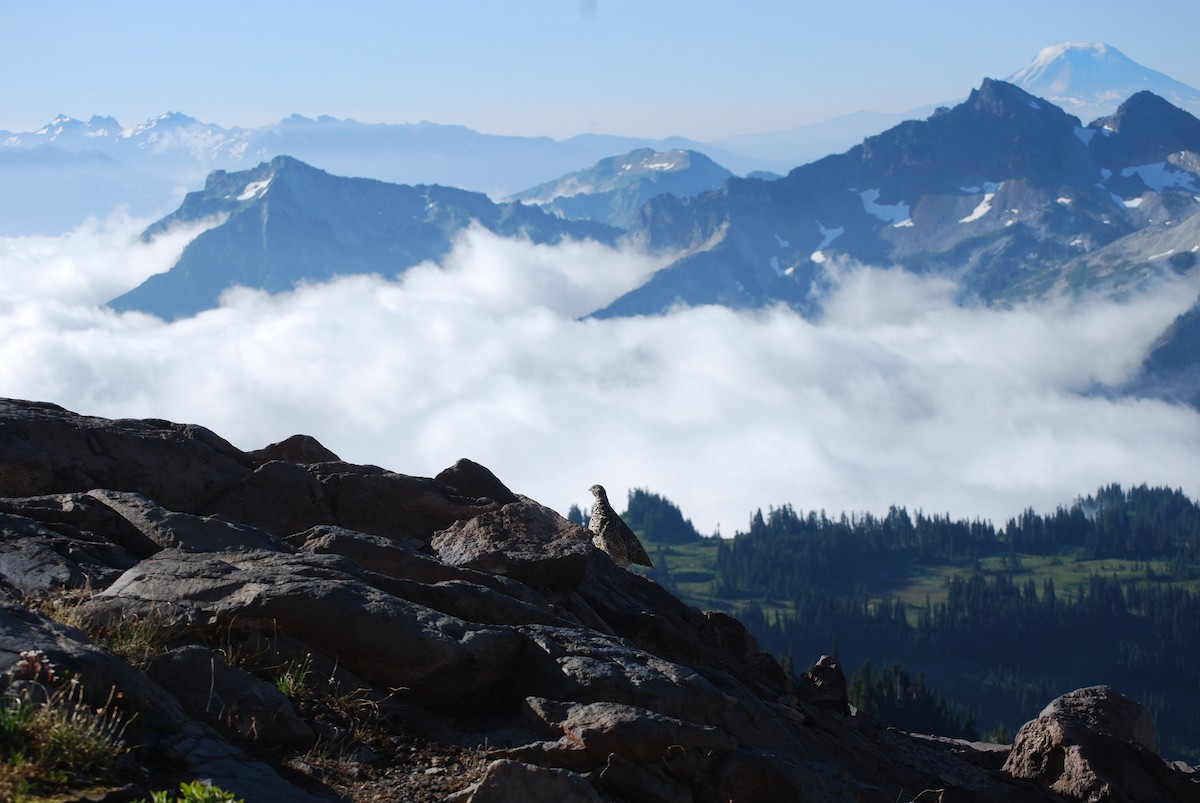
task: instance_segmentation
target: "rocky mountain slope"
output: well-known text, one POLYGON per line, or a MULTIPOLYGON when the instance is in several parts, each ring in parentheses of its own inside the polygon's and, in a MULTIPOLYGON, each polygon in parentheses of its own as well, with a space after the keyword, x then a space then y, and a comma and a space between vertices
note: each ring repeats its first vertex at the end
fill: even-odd
POLYGON ((1080 258, 1137 233, 1137 249, 1121 261, 1134 278, 1153 274, 1160 268, 1150 259, 1200 207, 1200 145, 1196 119, 1148 92, 1134 95, 1114 115, 1082 127, 1076 117, 1009 84, 988 79, 966 102, 921 121, 909 121, 868 139, 850 151, 799 167, 778 182, 733 179, 719 190, 683 200, 661 195, 643 208, 633 232, 656 247, 690 249, 688 254, 600 312, 598 317, 659 313, 678 303, 755 307, 781 301, 803 311, 813 310, 828 276, 828 264, 843 258, 872 265, 894 265, 955 278, 963 295, 989 301, 1010 297, 1023 286, 1062 287, 1062 273, 1080 258))
POLYGON ((109 303, 114 310, 140 310, 171 320, 216 307, 222 291, 237 285, 277 292, 292 290, 301 281, 323 281, 338 275, 375 273, 391 277, 426 260, 440 261, 449 250, 454 237, 472 224, 504 236, 525 236, 538 243, 555 243, 566 237, 613 242, 621 232, 598 223, 566 221, 532 207, 514 203, 494 204, 485 195, 446 187, 395 185, 369 179, 336 177, 289 157, 278 157, 251 170, 234 173, 216 171, 210 175, 203 190, 189 194, 179 209, 146 230, 147 239, 177 224, 215 219, 221 222, 192 240, 171 270, 152 277, 109 303))
POLYGON ((621 228, 629 228, 636 218, 637 212, 650 198, 663 193, 684 197, 719 188, 733 174, 699 152, 678 149, 663 152, 645 148, 601 160, 586 170, 572 172, 555 181, 542 184, 512 196, 512 200, 535 205, 568 219, 597 221, 621 228))
POLYGON ((54 706, 57 687, 71 677, 81 690, 77 711, 105 705, 128 718, 128 756, 100 781, 103 800, 127 800, 198 777, 253 801, 381 800, 528 801, 793 801, 797 800, 1194 801, 1199 790, 1196 769, 1162 761, 1145 709, 1101 686, 1061 697, 1021 730, 1012 746, 971 744, 887 730, 845 704, 845 679, 833 660, 823 657, 801 679, 788 678, 732 618, 686 607, 647 578, 618 568, 581 527, 506 487, 486 469, 465 459, 431 479, 346 463, 309 437, 297 436, 253 452, 241 451, 203 427, 156 420, 108 420, 81 416, 48 403, 0 400, 0 656, 7 699, 54 706))

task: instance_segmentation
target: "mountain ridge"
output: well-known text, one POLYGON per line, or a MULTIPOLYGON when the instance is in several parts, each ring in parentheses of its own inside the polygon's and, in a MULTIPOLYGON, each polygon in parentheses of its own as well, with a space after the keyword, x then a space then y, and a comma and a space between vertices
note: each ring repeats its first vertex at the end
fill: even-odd
POLYGON ((525 236, 538 243, 555 243, 566 237, 613 243, 622 232, 596 223, 565 221, 521 204, 494 204, 485 194, 434 185, 395 185, 373 179, 338 177, 283 155, 248 171, 210 173, 203 190, 189 194, 178 211, 149 226, 143 236, 148 239, 179 223, 196 223, 217 217, 222 222, 198 235, 185 249, 175 265, 108 303, 114 310, 148 312, 170 320, 189 316, 217 306, 221 292, 236 285, 284 293, 303 281, 325 281, 338 275, 375 274, 393 276, 426 260, 438 261, 449 251, 454 236, 474 224, 504 236, 525 236))
MULTIPOLYGON (((685 199, 656 198, 642 209, 633 233, 655 247, 692 249, 691 253, 597 314, 601 317, 661 312, 677 304, 721 303, 736 307, 755 307, 781 300, 809 314, 827 276, 825 261, 839 257, 874 265, 899 265, 915 271, 953 276, 965 295, 995 302, 1032 273, 1055 274, 1077 257, 1154 224, 1136 210, 1149 196, 1168 198, 1180 220, 1197 212, 1195 191, 1200 185, 1193 154, 1200 153, 1200 130, 1191 116, 1152 96, 1137 96, 1121 113, 1132 120, 1142 115, 1175 121, 1172 127, 1121 123, 1126 132, 1081 126, 1078 119, 1012 85, 988 79, 961 104, 922 121, 906 121, 845 152, 798 167, 776 182, 731 179, 722 189, 685 199), (1139 163, 1138 159, 1183 146, 1164 162, 1139 163)), ((1153 273, 1145 258, 1140 269, 1153 273)))

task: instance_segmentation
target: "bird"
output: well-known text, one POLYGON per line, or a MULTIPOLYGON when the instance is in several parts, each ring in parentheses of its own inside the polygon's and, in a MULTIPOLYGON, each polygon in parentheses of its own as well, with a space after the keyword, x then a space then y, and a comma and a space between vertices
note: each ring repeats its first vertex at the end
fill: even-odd
POLYGON ((619 567, 628 568, 632 563, 653 568, 651 560, 637 537, 610 505, 604 488, 597 483, 589 489, 595 498, 588 529, 593 533, 593 544, 608 554, 619 567))

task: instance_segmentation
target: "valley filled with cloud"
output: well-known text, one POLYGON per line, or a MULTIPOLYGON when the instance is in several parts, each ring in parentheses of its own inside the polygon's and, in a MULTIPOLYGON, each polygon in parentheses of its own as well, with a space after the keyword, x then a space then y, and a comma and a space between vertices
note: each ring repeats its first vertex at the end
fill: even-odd
POLYGON ((587 243, 540 246, 471 229, 441 265, 424 264, 398 276, 351 276, 277 296, 242 288, 226 294, 221 308, 170 324, 140 313, 113 314, 103 303, 171 265, 197 229, 176 231, 145 244, 138 237, 147 222, 118 217, 56 237, 0 237, 0 281, 9 289, 0 303, 0 394, 57 403, 79 413, 111 417, 153 417, 205 425, 244 449, 255 449, 297 433, 311 434, 344 459, 428 477, 464 456, 486 465, 512 489, 560 509, 588 503, 591 483, 604 483, 620 508, 629 487, 645 487, 676 502, 702 532, 733 535, 756 509, 789 503, 801 510, 885 512, 889 504, 999 522, 1029 506, 1046 513, 1107 483, 1167 485, 1200 496, 1200 415, 1195 410, 1108 394, 1135 370, 1153 339, 1196 298, 1196 281, 1158 284, 1132 300, 1045 301, 1009 309, 960 306, 951 283, 894 270, 841 265, 820 321, 807 320, 783 307, 750 313, 715 307, 681 309, 660 317, 591 320, 583 316, 638 284, 669 259, 587 243))

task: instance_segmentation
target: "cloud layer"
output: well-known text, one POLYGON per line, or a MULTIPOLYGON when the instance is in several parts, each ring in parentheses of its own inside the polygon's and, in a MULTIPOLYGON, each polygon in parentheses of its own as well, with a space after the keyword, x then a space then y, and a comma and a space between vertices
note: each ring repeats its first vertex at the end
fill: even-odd
POLYGON ((1161 286, 1130 302, 1047 303, 1004 310, 959 307, 948 283, 887 270, 845 267, 820 322, 808 321, 783 308, 744 314, 716 307, 682 310, 663 317, 598 321, 577 319, 642 281, 659 263, 590 243, 538 246, 473 230, 441 266, 423 265, 396 277, 350 277, 276 297, 244 289, 228 293, 221 308, 170 325, 139 314, 116 315, 100 305, 174 262, 193 230, 141 244, 136 221, 115 220, 56 238, 0 238, 0 395, 51 401, 81 413, 115 417, 156 417, 205 425, 246 450, 301 432, 313 435, 344 459, 427 477, 465 456, 490 467, 508 486, 561 510, 590 501, 586 488, 601 481, 617 501, 632 487, 646 487, 675 501, 702 531, 733 534, 757 508, 789 503, 802 510, 883 512, 889 504, 1001 521, 1030 505, 1045 512, 1109 482, 1167 484, 1200 498, 1200 414, 1156 402, 1106 399, 1090 392, 1127 378, 1157 334, 1196 297, 1195 286, 1161 286))

